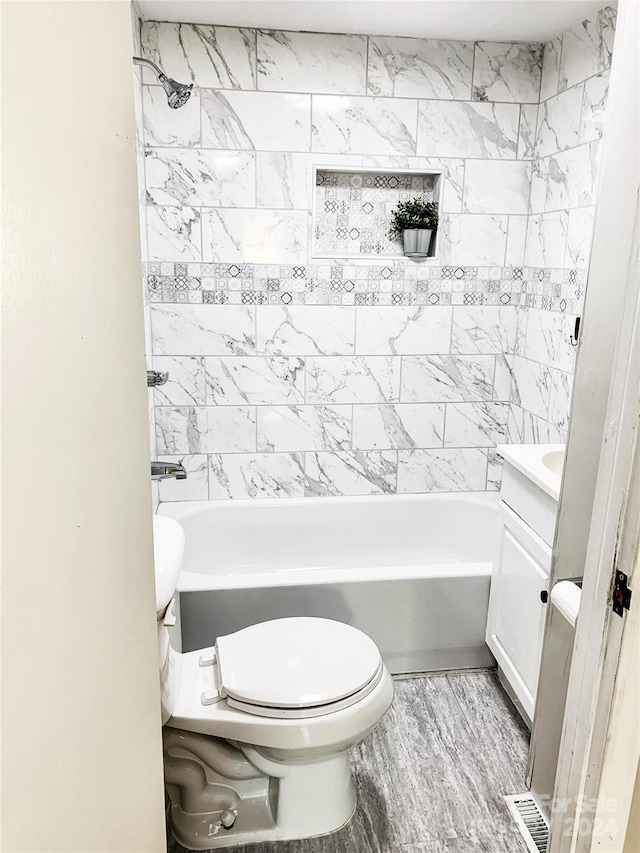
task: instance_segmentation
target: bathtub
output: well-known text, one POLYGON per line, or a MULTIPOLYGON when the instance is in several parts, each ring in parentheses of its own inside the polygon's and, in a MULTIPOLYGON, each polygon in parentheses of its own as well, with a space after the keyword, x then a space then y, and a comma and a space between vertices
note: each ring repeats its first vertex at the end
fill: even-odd
POLYGON ((218 637, 258 622, 285 616, 319 616, 339 620, 360 628, 374 639, 393 674, 491 666, 494 660, 484 642, 498 495, 488 493, 457 494, 161 503, 158 513, 177 519, 186 530, 186 552, 178 587, 182 648, 186 652, 212 645, 218 637))

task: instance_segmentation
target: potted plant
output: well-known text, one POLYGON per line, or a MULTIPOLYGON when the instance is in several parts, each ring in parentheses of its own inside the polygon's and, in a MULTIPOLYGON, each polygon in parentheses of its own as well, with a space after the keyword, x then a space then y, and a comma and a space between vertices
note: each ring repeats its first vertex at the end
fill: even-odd
POLYGON ((418 198, 408 201, 400 201, 394 211, 392 211, 389 237, 393 239, 398 236, 402 236, 404 250, 404 254, 410 257, 424 257, 428 255, 432 237, 438 225, 438 204, 418 198))

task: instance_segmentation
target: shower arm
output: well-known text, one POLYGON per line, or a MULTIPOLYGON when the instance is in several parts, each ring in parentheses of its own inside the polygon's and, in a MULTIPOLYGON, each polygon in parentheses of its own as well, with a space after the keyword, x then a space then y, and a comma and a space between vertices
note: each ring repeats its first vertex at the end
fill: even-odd
POLYGON ((141 65, 146 65, 153 69, 159 79, 166 78, 166 74, 162 70, 160 67, 150 60, 145 58, 133 56, 133 60, 134 64, 141 65))

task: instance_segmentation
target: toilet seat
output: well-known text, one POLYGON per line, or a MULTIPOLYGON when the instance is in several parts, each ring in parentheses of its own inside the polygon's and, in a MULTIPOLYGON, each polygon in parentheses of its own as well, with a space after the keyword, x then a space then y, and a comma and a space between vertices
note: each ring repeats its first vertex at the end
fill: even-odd
POLYGON ((376 645, 367 635, 346 624, 322 618, 291 617, 257 624, 218 639, 216 645, 217 684, 219 695, 229 706, 258 716, 288 718, 308 718, 332 713, 360 701, 378 685, 383 674, 383 663, 376 645))

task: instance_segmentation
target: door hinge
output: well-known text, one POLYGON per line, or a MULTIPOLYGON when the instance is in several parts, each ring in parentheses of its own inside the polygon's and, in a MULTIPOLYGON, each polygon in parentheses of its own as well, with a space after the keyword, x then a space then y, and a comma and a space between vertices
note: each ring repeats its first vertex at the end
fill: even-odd
POLYGON ((628 587, 628 575, 620 571, 616 571, 613 593, 613 611, 620 616, 624 616, 624 609, 629 610, 632 592, 628 587))

